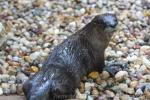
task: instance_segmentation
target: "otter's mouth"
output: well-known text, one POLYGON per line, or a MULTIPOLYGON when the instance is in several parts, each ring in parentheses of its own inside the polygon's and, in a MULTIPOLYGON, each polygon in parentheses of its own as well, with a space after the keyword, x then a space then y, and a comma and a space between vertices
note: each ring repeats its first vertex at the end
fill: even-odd
POLYGON ((104 30, 106 33, 111 33, 117 30, 116 28, 108 27, 104 30))

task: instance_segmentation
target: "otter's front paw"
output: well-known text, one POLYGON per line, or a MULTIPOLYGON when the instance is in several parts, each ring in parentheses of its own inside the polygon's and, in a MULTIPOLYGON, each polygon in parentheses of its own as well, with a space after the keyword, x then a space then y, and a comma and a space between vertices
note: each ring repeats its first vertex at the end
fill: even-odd
POLYGON ((112 63, 107 66, 102 70, 104 70, 110 73, 112 75, 110 76, 115 76, 116 73, 122 70, 128 71, 128 64, 127 63, 123 63, 115 62, 113 63, 112 63))

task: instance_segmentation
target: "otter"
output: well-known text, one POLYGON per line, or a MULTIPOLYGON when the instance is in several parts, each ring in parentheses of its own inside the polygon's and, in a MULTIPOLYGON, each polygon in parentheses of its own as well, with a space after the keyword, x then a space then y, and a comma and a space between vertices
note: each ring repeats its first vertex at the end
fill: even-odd
POLYGON ((104 52, 109 43, 118 23, 117 18, 114 14, 106 13, 104 14, 98 15, 93 18, 91 22, 81 29, 74 34, 70 36, 60 44, 54 48, 52 52, 48 57, 40 71, 35 74, 26 81, 23 85, 23 90, 27 100, 63 100, 68 99, 74 97, 75 93, 75 89, 78 88, 78 87, 80 83, 80 79, 85 75, 86 75, 92 71, 97 71, 101 72, 105 66, 104 61, 104 52))

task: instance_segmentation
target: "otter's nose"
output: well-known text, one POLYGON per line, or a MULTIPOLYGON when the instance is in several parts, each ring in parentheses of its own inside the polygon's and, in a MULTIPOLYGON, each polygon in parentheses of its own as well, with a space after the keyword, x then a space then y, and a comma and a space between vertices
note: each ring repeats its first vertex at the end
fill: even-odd
POLYGON ((117 26, 118 22, 115 18, 110 24, 110 27, 115 28, 117 26))
POLYGON ((103 20, 106 25, 110 27, 115 28, 116 27, 118 23, 117 18, 114 14, 105 14, 103 20))

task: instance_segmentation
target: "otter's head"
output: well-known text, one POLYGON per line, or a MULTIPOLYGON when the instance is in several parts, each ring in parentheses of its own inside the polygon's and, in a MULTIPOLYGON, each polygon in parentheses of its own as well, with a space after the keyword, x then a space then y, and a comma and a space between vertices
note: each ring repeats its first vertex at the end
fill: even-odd
POLYGON ((118 23, 117 18, 114 14, 106 13, 104 14, 95 16, 95 17, 92 21, 96 26, 97 29, 101 31, 103 35, 105 35, 110 38, 112 38, 110 37, 114 34, 113 33, 115 30, 118 23))

